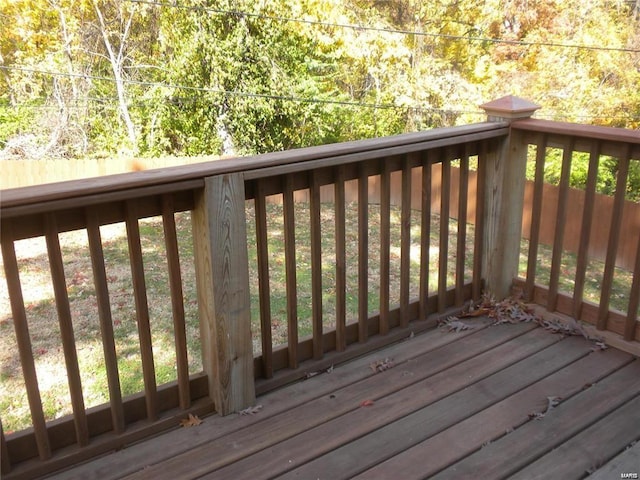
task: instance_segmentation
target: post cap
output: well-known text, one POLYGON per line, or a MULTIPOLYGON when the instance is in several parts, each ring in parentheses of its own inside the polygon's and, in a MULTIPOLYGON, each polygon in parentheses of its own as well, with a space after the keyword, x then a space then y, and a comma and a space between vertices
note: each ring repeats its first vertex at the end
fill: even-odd
POLYGON ((484 109, 489 117, 496 117, 505 119, 529 118, 537 110, 542 107, 527 100, 512 95, 508 95, 493 101, 480 105, 480 108, 484 109))

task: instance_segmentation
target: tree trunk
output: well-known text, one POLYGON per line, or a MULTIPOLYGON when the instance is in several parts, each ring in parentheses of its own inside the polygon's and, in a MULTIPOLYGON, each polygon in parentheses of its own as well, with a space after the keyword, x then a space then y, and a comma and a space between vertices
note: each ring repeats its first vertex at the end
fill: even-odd
POLYGON ((124 53, 124 49, 127 39, 133 18, 133 13, 130 14, 125 26, 124 31, 120 33, 120 47, 116 53, 113 45, 109 37, 107 26, 101 11, 96 1, 94 0, 93 4, 100 26, 100 30, 108 55, 114 76, 121 115, 126 127, 129 140, 134 151, 137 151, 137 138, 135 126, 130 115, 126 99, 126 91, 123 74, 124 53))

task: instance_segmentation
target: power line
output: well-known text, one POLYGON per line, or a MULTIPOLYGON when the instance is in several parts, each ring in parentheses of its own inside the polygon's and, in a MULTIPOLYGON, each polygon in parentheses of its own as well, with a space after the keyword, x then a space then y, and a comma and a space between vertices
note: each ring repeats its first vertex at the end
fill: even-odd
POLYGON ((486 37, 455 35, 449 34, 433 33, 417 30, 411 30, 338 23, 316 20, 312 20, 255 13, 238 10, 231 10, 217 9, 212 7, 192 6, 176 4, 151 0, 124 0, 128 2, 141 4, 220 14, 234 15, 265 19, 283 22, 289 22, 337 28, 341 28, 365 31, 371 31, 383 33, 420 36, 460 41, 459 40, 488 43, 495 43, 519 46, 540 46, 556 48, 567 48, 602 51, 630 53, 640 53, 640 49, 591 45, 572 44, 551 42, 537 42, 486 37))
MULTIPOLYGON (((407 106, 384 103, 368 103, 293 96, 223 90, 209 87, 199 87, 168 84, 160 82, 154 82, 125 79, 124 82, 133 85, 164 88, 217 94, 225 96, 255 98, 288 101, 300 103, 335 105, 375 109, 404 109, 426 113, 443 113, 484 115, 484 112, 476 111, 453 110, 429 108, 418 106, 407 106)), ((0 69, 26 72, 60 77, 77 78, 92 80, 115 82, 114 78, 93 75, 64 72, 58 72, 14 66, 0 66, 0 69)), ((104 98, 108 101, 118 101, 118 97, 104 98)))

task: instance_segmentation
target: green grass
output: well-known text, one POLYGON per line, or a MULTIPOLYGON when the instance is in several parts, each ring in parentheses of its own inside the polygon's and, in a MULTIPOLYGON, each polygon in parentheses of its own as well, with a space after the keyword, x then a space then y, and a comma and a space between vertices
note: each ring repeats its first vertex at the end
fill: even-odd
MULTIPOLYGON (((46 418, 51 419, 71 413, 65 368, 44 240, 39 238, 17 243, 21 277, 35 361, 46 418)), ((109 401, 97 306, 85 231, 76 231, 60 235, 86 407, 95 406, 109 401)), ((101 227, 122 392, 125 396, 143 390, 141 363, 137 326, 124 224, 101 227)), ((157 383, 162 384, 176 379, 174 336, 169 287, 161 218, 140 220, 142 243, 157 383)), ((0 292, 0 408, 5 433, 30 426, 30 417, 4 280, 0 292)), ((269 203, 267 207, 272 327, 273 344, 284 344, 287 340, 287 321, 283 213, 281 205, 269 203)), ((202 370, 190 213, 176 214, 183 285, 190 373, 202 370)), ((299 202, 296 207, 297 306, 299 335, 303 337, 311 333, 311 283, 309 205, 299 202)), ((324 326, 329 328, 335 325, 335 230, 332 204, 323 204, 321 208, 322 250, 322 299, 324 326)), ((347 305, 347 322, 355 322, 357 314, 357 205, 349 204, 346 209, 347 305)), ((379 256, 380 214, 378 205, 369 205, 369 315, 379 310, 379 256)), ((247 214, 253 341, 255 354, 261 352, 254 210, 248 204, 247 214)), ((390 302, 392 307, 399 303, 400 275, 400 209, 391 208, 390 302)), ((410 298, 417 298, 419 290, 420 264, 420 212, 414 211, 411 218, 410 277, 410 298)), ((617 269, 611 307, 625 311, 631 282, 631 273, 617 269)), ((438 262, 439 217, 431 218, 429 285, 432 292, 437 286, 438 262)), ((451 219, 448 233, 449 241, 447 283, 453 287, 455 280, 455 247, 457 239, 457 222, 451 219)), ((598 283, 604 267, 594 262, 590 264, 585 296, 596 303, 599 298, 598 283)), ((575 263, 575 255, 564 254, 560 289, 571 294, 575 263)), ((537 282, 547 283, 551 253, 548 247, 540 246, 537 282)), ((471 279, 474 228, 467 224, 467 254, 465 260, 465 281, 471 279)), ((526 268, 526 258, 522 255, 521 272, 526 268)), ((526 252, 527 245, 524 241, 522 251, 526 252)))

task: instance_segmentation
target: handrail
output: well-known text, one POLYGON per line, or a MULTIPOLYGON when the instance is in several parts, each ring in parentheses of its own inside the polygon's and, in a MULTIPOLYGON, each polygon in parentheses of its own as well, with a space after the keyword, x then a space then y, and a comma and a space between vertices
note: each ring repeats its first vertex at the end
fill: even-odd
POLYGON ((640 145, 640 131, 621 128, 579 124, 567 122, 562 122, 530 118, 513 121, 511 125, 512 129, 544 133, 551 133, 560 135, 580 137, 615 142, 630 143, 640 145))
POLYGON ((0 208, 6 218, 25 213, 38 213, 59 207, 55 203, 53 208, 50 202, 86 197, 99 201, 102 195, 111 195, 120 200, 138 197, 137 188, 158 187, 157 192, 168 193, 186 188, 202 188, 202 178, 224 174, 255 171, 257 176, 270 174, 268 169, 286 167, 291 172, 307 170, 309 161, 320 160, 327 163, 332 157, 335 162, 355 162, 362 158, 363 154, 371 157, 407 153, 427 148, 455 144, 462 136, 480 134, 480 138, 499 137, 507 133, 507 123, 486 122, 458 127, 445 128, 395 136, 312 147, 240 158, 218 160, 196 164, 112 175, 96 178, 69 181, 43 185, 2 190, 0 197, 0 208), (184 183, 194 180, 196 184, 184 183), (361 156, 344 157, 357 154, 361 156), (17 210, 18 206, 25 210, 17 210))
POLYGON ((499 146, 509 137, 506 122, 491 122, 403 135, 193 165, 6 190, 0 195, 0 214, 3 255, 13 314, 21 339, 19 350, 26 368, 34 371, 26 380, 35 429, 3 435, 3 473, 38 454, 44 462, 30 473, 67 465, 75 455, 58 456, 60 448, 75 448, 78 457, 100 453, 141 437, 143 431, 164 428, 177 416, 192 412, 231 412, 252 401, 254 388, 259 393, 385 344, 410 335, 410 331, 433 327, 435 316, 480 295, 482 288, 483 203, 485 189, 478 179, 476 218, 470 219, 466 207, 470 182, 467 172, 470 156, 477 156, 479 171, 490 158, 496 159, 499 146), (24 305, 14 241, 46 235, 56 296, 74 406, 71 417, 50 422, 46 420, 34 367, 28 313, 24 305), (91 260, 110 400, 110 404, 85 412, 70 308, 63 261, 59 251, 59 232, 85 229, 88 237, 87 257, 91 260), (110 300, 110 290, 100 226, 117 222, 125 222, 144 387, 134 398, 122 398, 110 300), (151 313, 143 250, 144 237, 138 221, 149 216, 160 216, 164 234, 164 246, 172 309, 177 379, 172 385, 156 385, 151 313), (195 270, 204 374, 189 376, 185 335, 186 321, 180 264, 185 262, 177 250, 175 213, 191 211, 195 270), (272 328, 270 266, 274 253, 286 259, 286 345, 270 337, 272 328), (245 276, 250 266, 258 278, 260 350, 260 354, 253 357, 249 335, 249 290, 245 276), (282 199, 282 220, 287 226, 287 239, 281 253, 268 244, 273 228, 267 218, 267 199, 275 195, 282 199), (300 268, 295 233, 301 222, 309 222, 310 268, 308 287, 296 274, 300 268), (327 256, 335 256, 336 276, 329 288, 335 291, 335 319, 329 327, 323 300, 327 280, 323 278, 327 256), (332 223, 333 246, 326 246, 320 188, 333 188, 332 223), (423 207, 419 245, 411 245, 412 190, 419 194, 423 207), (348 231, 346 217, 352 207, 345 195, 345 183, 358 182, 357 225, 348 231), (435 281, 429 283, 431 231, 437 228, 443 232, 438 242, 440 253, 435 281), (432 186, 443 184, 440 225, 432 229, 430 208, 432 186), (449 191, 459 192, 457 239, 449 239, 449 191), (305 319, 295 306, 308 289, 312 305, 310 334, 297 328, 305 319), (391 188, 395 176, 401 176, 401 222, 392 221, 391 188), (309 213, 299 214, 293 193, 310 191, 309 213), (356 317, 347 312, 347 295, 355 280, 358 304, 356 317), (453 190, 449 164, 457 159, 465 169, 453 190), (247 238, 247 209, 256 212, 255 234, 247 238), (422 251, 419 266, 410 260, 412 247, 422 251), (255 264, 248 265, 247 251, 257 245, 255 264), (349 265, 357 265, 358 280, 346 276, 349 265), (380 195, 369 187, 370 179, 380 180, 380 195), (379 283, 369 282, 369 271, 379 271, 379 283), (399 279, 398 294, 390 294, 395 274, 399 279), (443 163, 442 173, 432 179, 435 163, 443 163), (373 238, 367 235, 373 221, 380 233, 373 238), (423 187, 413 185, 413 172, 419 174, 423 187), (468 223, 475 223, 475 233, 467 233, 468 223), (476 247, 472 255, 465 242, 471 241, 476 247), (378 251, 370 251, 370 241, 380 245, 378 251), (456 252, 456 260, 448 260, 448 251, 456 252), (148 425, 134 423, 145 419, 148 425))
POLYGON ((601 332, 612 331, 628 342, 640 340, 640 324, 637 313, 640 302, 640 225, 635 218, 638 205, 624 201, 631 162, 640 163, 640 131, 529 119, 513 121, 511 128, 522 133, 526 144, 536 148, 536 174, 530 218, 530 231, 525 233, 529 238, 528 264, 522 285, 528 298, 546 306, 548 311, 558 311, 595 326, 601 332), (562 169, 556 209, 552 259, 548 288, 537 283, 537 262, 543 211, 550 210, 550 196, 543 193, 548 188, 543 183, 545 161, 550 148, 562 151, 562 169), (571 241, 578 241, 575 274, 565 273, 561 267, 569 225, 576 219, 567 217, 570 199, 576 197, 569 187, 569 174, 573 161, 573 152, 584 152, 590 154, 586 190, 579 195, 584 203, 579 229, 573 228, 571 241), (618 160, 618 166, 615 193, 606 210, 601 208, 596 212, 596 180, 601 156, 611 156, 618 160), (636 259, 627 263, 633 264, 632 279, 629 290, 618 293, 627 299, 626 306, 611 307, 614 280, 623 274, 616 269, 616 256, 624 241, 628 257, 636 259), (594 251, 594 235, 606 235, 606 258, 603 264, 593 263, 594 251), (586 298, 585 289, 587 274, 600 283, 600 298, 586 298), (627 232, 626 237, 621 235, 623 224, 627 232), (572 292, 565 291, 572 286, 572 292))

